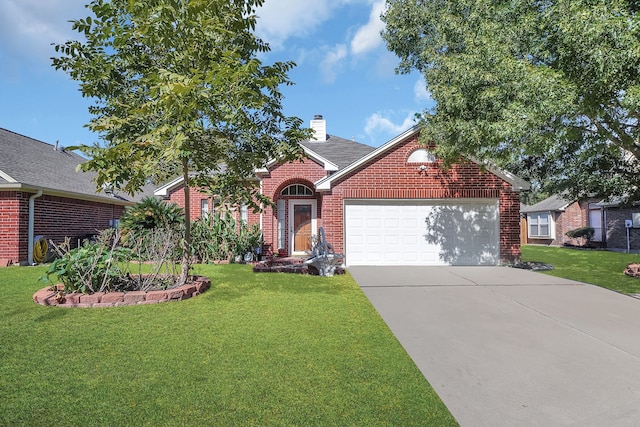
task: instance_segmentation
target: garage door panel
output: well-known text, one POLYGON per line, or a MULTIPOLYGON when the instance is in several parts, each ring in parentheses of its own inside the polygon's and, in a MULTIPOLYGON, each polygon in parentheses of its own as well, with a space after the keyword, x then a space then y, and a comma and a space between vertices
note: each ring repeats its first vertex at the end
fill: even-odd
POLYGON ((499 257, 498 202, 486 199, 449 202, 433 201, 345 201, 345 247, 347 265, 464 265, 497 264, 499 257))

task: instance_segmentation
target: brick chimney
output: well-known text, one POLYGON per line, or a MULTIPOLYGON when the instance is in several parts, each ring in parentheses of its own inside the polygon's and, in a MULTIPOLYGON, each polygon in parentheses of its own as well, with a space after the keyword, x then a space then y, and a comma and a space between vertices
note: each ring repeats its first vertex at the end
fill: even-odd
POLYGON ((324 120, 322 115, 314 115, 313 121, 311 119, 310 126, 314 133, 312 140, 323 142, 327 140, 326 120, 324 120))

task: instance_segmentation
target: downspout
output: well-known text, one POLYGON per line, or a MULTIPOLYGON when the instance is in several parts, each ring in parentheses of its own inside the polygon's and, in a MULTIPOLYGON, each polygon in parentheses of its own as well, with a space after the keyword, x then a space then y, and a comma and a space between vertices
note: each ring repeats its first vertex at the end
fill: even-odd
POLYGON ((34 217, 35 199, 42 196, 43 192, 40 188, 36 193, 29 197, 28 225, 28 260, 27 262, 29 266, 34 265, 33 259, 34 241, 34 217))

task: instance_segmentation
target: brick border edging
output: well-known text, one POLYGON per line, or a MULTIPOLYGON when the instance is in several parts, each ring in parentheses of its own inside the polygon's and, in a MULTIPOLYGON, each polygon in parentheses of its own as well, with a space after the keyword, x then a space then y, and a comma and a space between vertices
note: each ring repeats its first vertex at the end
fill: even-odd
POLYGON ((63 295, 61 300, 58 296, 58 292, 51 289, 51 287, 44 288, 36 292, 33 296, 33 301, 41 305, 74 308, 109 307, 120 306, 153 304, 172 301, 178 301, 191 298, 201 294, 210 288, 211 281, 208 277, 202 276, 194 276, 192 281, 179 287, 165 290, 120 292, 99 292, 91 294, 74 293, 63 295))

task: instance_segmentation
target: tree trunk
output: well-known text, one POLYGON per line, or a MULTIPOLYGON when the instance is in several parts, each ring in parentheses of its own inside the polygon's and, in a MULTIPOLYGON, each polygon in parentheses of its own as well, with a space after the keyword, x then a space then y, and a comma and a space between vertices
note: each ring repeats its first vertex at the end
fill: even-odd
POLYGON ((186 283, 189 275, 191 248, 191 241, 190 230, 191 226, 190 213, 190 187, 188 163, 186 158, 183 158, 182 163, 183 163, 184 195, 185 204, 184 205, 184 237, 182 240, 182 258, 181 273, 179 281, 179 285, 186 283))

